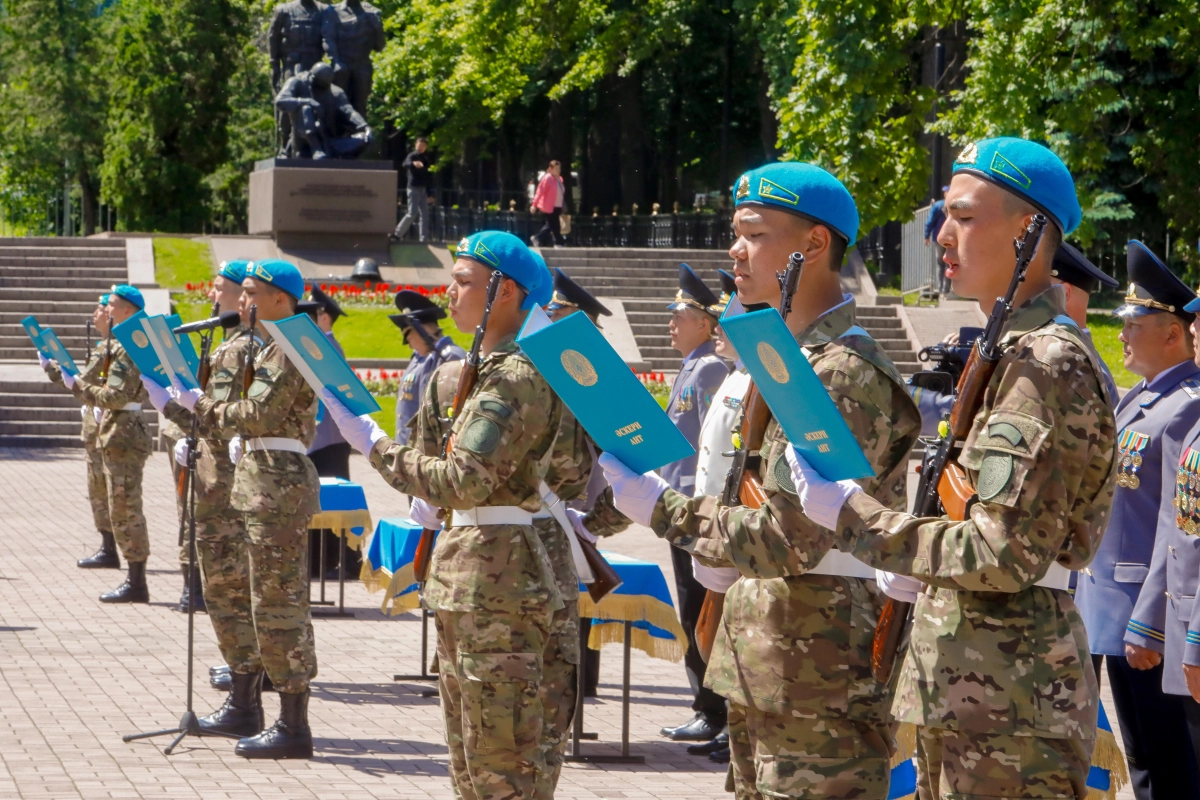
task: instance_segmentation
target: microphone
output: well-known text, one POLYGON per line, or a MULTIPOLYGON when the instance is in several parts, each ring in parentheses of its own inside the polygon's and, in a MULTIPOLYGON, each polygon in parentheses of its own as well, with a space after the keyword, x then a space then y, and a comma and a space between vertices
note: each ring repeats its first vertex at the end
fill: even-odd
POLYGON ((208 319, 183 325, 173 329, 173 333, 178 335, 202 332, 214 329, 219 326, 228 329, 238 324, 240 320, 240 314, 236 311, 229 311, 208 319))

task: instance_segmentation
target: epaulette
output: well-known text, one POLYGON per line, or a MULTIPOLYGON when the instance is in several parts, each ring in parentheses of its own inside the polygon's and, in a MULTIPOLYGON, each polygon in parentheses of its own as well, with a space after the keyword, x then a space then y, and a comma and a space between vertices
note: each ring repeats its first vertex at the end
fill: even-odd
POLYGON ((1200 399, 1200 379, 1192 378, 1183 381, 1179 384, 1180 388, 1193 400, 1200 399))

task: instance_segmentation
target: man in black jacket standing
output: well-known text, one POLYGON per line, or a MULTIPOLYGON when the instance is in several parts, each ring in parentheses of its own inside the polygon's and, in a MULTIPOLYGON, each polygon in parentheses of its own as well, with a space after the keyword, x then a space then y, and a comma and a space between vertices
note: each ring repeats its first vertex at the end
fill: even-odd
POLYGON ((401 219, 393 233, 389 238, 393 241, 402 239, 413 222, 415 217, 419 217, 419 235, 421 243, 425 243, 429 236, 429 214, 427 196, 429 185, 429 158, 426 154, 428 140, 424 137, 417 137, 415 147, 415 151, 409 154, 403 163, 407 176, 408 208, 405 216, 401 219))

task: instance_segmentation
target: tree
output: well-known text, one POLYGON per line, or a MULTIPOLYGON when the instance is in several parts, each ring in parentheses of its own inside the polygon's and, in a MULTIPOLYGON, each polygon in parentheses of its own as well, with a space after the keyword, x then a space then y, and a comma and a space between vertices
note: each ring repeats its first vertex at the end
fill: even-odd
POLYGON ((110 103, 104 140, 103 193, 106 201, 117 207, 124 230, 197 230, 207 219, 205 178, 228 158, 228 124, 231 116, 229 80, 234 72, 247 35, 245 14, 229 0, 124 0, 115 9, 116 24, 112 39, 110 103))
POLYGON ((100 7, 91 0, 7 0, 0 9, 0 196, 11 221, 38 227, 52 202, 74 182, 80 187, 84 233, 94 233, 96 225, 98 169, 102 156, 106 96, 103 66, 100 7))

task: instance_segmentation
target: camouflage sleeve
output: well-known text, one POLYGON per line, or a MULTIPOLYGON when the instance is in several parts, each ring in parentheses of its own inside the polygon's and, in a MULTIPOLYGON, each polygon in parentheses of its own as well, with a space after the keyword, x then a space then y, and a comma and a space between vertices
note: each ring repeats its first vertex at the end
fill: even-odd
POLYGON ((439 507, 466 510, 479 506, 511 477, 516 467, 528 456, 545 432, 547 425, 558 423, 557 401, 550 389, 529 367, 516 369, 495 369, 483 378, 467 401, 455 426, 456 436, 453 449, 446 459, 424 455, 416 448, 398 444, 386 437, 376 443, 368 457, 372 465, 391 486, 404 493, 420 497, 439 507))
MULTIPOLYGON (((51 360, 43 366, 44 372, 52 383, 63 386, 62 373, 60 367, 51 360)), ((80 377, 83 378, 82 374, 80 377)))
POLYGON ((585 529, 594 535, 601 537, 609 536, 624 531, 632 522, 615 507, 612 486, 607 486, 597 499, 593 507, 585 516, 583 522, 585 529))
MULTIPOLYGON (((804 515, 785 458, 788 441, 781 428, 772 422, 761 450, 764 468, 762 484, 768 501, 757 509, 722 506, 717 497, 690 497, 668 490, 660 499, 650 526, 674 545, 693 554, 709 567, 734 566, 746 577, 769 578, 800 575, 814 568, 835 544, 835 533, 812 522, 804 515)), ((837 405, 871 465, 881 474, 889 471, 898 458, 905 459, 906 453, 896 454, 890 428, 898 424, 916 428, 915 413, 912 420, 897 419, 884 407, 890 398, 891 382, 874 380, 873 367, 860 358, 841 349, 812 363, 816 372, 837 405), (876 396, 882 390, 887 390, 888 397, 876 396)), ((904 446, 910 448, 912 437, 903 437, 904 446)), ((869 492, 878 488, 868 484, 869 492)))
POLYGON ((284 425, 300 391, 307 386, 301 373, 289 364, 282 349, 272 343, 257 362, 255 376, 245 399, 232 402, 217 402, 206 395, 199 398, 194 408, 203 431, 233 430, 244 436, 256 437, 276 434, 284 425))
POLYGON ((422 401, 414 425, 414 437, 410 437, 410 441, 417 450, 426 456, 440 456, 444 427, 443 419, 452 407, 454 394, 457 388, 458 376, 462 368, 462 362, 440 364, 426 383, 422 401))
POLYGON ((551 453, 545 477, 546 484, 563 502, 568 502, 580 496, 586 489, 594 465, 587 444, 587 434, 570 411, 564 408, 561 420, 551 453))
MULTIPOLYGON (((882 569, 914 577, 932 585, 955 590, 1017 592, 1035 585, 1055 562, 1067 540, 1099 539, 1110 503, 1101 501, 1105 485, 1111 497, 1113 419, 1092 370, 1080 368, 1088 357, 1075 344, 1053 336, 1038 336, 1005 364, 998 382, 988 389, 984 410, 978 415, 960 458, 979 495, 966 520, 921 518, 888 509, 864 492, 850 498, 839 520, 840 537, 861 561, 882 569)), ((1095 542, 1082 542, 1084 550, 1091 550, 1095 542)), ((1079 567, 1091 560, 1089 552, 1079 567)))
POLYGON ((123 350, 114 354, 104 384, 96 384, 81 380, 77 381, 72 393, 87 405, 112 410, 118 410, 130 403, 137 402, 146 392, 140 381, 140 373, 130 357, 123 350))

